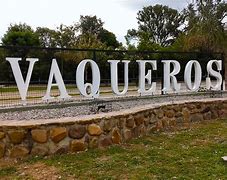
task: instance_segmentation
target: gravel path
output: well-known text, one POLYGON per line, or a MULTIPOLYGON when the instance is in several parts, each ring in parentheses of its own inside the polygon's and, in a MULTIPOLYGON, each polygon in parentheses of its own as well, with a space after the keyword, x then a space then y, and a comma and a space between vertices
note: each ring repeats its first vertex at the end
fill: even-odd
POLYGON ((46 119, 66 117, 73 117, 82 115, 86 115, 99 113, 103 113, 113 111, 118 111, 123 109, 127 109, 138 106, 143 106, 143 105, 159 103, 168 102, 174 102, 182 100, 189 100, 196 99, 194 100, 202 99, 206 99, 214 97, 227 97, 226 93, 219 94, 201 93, 197 94, 186 95, 172 96, 174 95, 166 96, 162 96, 134 97, 130 97, 118 99, 111 98, 113 99, 105 99, 97 101, 92 101, 68 105, 68 107, 59 107, 48 105, 48 109, 42 107, 37 108, 33 107, 32 109, 27 110, 24 108, 0 113, 0 120, 25 120, 46 119))

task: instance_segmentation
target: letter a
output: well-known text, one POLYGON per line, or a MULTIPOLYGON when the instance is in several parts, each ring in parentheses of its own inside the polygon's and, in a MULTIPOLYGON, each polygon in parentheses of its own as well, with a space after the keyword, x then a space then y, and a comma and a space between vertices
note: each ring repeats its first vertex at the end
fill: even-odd
POLYGON ((6 57, 6 60, 10 63, 13 73, 15 79, 22 101, 24 101, 26 100, 27 92, 29 85, 33 69, 35 62, 39 61, 38 60, 37 58, 27 58, 26 61, 30 61, 29 66, 26 78, 26 80, 24 81, 18 61, 21 61, 21 58, 14 58, 6 57))
POLYGON ((58 86, 60 93, 60 94, 59 98, 64 99, 68 99, 72 96, 69 96, 66 90, 63 79, 62 78, 58 65, 56 59, 53 59, 52 62, 49 78, 48 83, 46 95, 41 99, 46 100, 48 100, 54 98, 50 96, 51 87, 54 86, 58 86), (56 84, 51 83, 53 82, 53 77, 55 77, 56 83, 56 84))

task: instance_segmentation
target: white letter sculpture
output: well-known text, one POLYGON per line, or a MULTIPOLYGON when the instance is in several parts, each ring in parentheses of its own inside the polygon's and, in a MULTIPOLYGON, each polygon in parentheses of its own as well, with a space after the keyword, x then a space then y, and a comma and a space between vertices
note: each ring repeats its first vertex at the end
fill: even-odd
POLYGON ((100 77, 100 73, 99 68, 96 63, 92 60, 88 59, 86 59, 79 63, 79 64, 77 68, 76 75, 76 81, 77 87, 82 95, 86 97, 90 97, 95 98, 99 96, 100 77), (85 67, 87 63, 90 63, 92 71, 92 84, 88 83, 85 84, 84 79, 84 73, 85 67), (91 90, 90 94, 88 94, 87 89, 88 88, 92 89, 91 90))
POLYGON ((128 89, 128 65, 130 61, 124 60, 122 61, 124 64, 124 88, 122 92, 119 92, 118 83, 118 64, 120 61, 118 60, 108 60, 109 64, 110 62, 111 72, 111 84, 112 90, 116 95, 121 96, 126 94, 128 89))
POLYGON ((38 60, 37 58, 26 58, 26 61, 29 61, 29 66, 25 82, 24 81, 18 61, 21 61, 21 58, 12 58, 6 57, 6 60, 10 63, 13 73, 15 79, 22 101, 24 101, 26 100, 27 92, 29 85, 33 69, 35 62, 39 61, 38 60))
POLYGON ((157 70, 157 62, 154 60, 138 60, 136 61, 139 65, 139 87, 138 92, 142 95, 151 95, 155 92, 156 88, 156 82, 152 82, 152 71, 151 68, 145 76, 146 63, 148 63, 152 66, 153 70, 157 70), (151 89, 146 90, 145 83, 146 79, 147 80, 149 85, 151 85, 150 88, 151 89))
POLYGON ((223 69, 222 68, 222 61, 220 60, 213 60, 209 61, 207 65, 207 69, 208 77, 206 79, 206 85, 207 89, 218 90, 222 89, 221 88, 222 82, 222 76, 220 72, 223 69), (217 81, 216 85, 212 85, 209 75, 210 75, 216 78, 217 80, 217 81), (215 71, 212 68, 212 64, 215 63, 217 67, 217 69, 219 72, 215 71))
POLYGON ((198 91, 201 83, 202 77, 202 72, 201 67, 198 61, 194 60, 192 60, 188 62, 185 68, 184 75, 184 80, 187 88, 192 91, 198 91), (194 84, 193 86, 192 84, 191 78, 192 76, 192 66, 194 66, 195 75, 194 84))
POLYGON ((173 84, 173 89, 176 93, 177 92, 180 90, 180 83, 177 83, 177 80, 175 76, 176 75, 180 72, 180 63, 178 61, 174 60, 164 60, 162 61, 164 65, 164 81, 163 88, 162 90, 165 95, 168 91, 172 90, 171 89, 171 81, 173 84), (173 70, 170 74, 170 65, 173 64, 173 70))
POLYGON ((60 72, 56 59, 53 59, 52 62, 51 68, 49 76, 48 84, 46 94, 43 98, 43 100, 47 100, 52 99, 55 97, 51 97, 50 93, 51 89, 51 87, 56 86, 58 86, 60 92, 60 96, 58 98, 64 99, 68 99, 72 97, 70 96, 69 96, 65 87, 65 85, 60 72), (53 78, 55 78, 56 83, 55 84, 51 83, 53 82, 53 78))

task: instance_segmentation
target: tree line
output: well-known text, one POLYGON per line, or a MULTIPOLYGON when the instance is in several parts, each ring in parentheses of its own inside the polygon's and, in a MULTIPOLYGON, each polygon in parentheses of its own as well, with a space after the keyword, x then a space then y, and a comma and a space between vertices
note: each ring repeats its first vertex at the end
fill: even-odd
POLYGON ((225 25, 223 21, 227 13, 227 3, 223 0, 196 0, 181 12, 177 10, 164 5, 146 6, 137 13, 138 29, 130 29, 125 37, 127 42, 127 46, 123 46, 122 43, 118 42, 114 33, 108 30, 103 27, 104 23, 101 19, 96 16, 80 16, 80 21, 68 26, 62 24, 55 29, 51 29, 46 27, 39 27, 35 30, 30 26, 26 24, 11 24, 7 31, 2 38, 2 45, 29 46, 54 47, 65 48, 88 48, 111 49, 127 49, 150 50, 160 50, 165 49, 169 50, 173 49, 178 50, 193 51, 221 51, 226 44, 226 32, 225 25), (135 44, 132 42, 138 42, 135 44))

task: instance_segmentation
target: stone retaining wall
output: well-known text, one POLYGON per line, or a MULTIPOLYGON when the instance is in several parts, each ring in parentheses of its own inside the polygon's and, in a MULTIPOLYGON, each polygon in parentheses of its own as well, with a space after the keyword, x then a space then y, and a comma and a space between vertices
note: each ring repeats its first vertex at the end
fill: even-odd
POLYGON ((114 144, 120 144, 126 142, 131 139, 141 136, 154 131, 171 130, 179 127, 182 128, 189 128, 191 123, 196 122, 207 121, 213 119, 218 119, 227 118, 227 99, 217 99, 213 100, 192 102, 179 102, 175 104, 168 103, 164 104, 152 105, 116 112, 109 113, 90 116, 50 120, 26 121, 0 121, 0 157, 24 157, 30 155, 44 155, 83 151, 87 149, 99 148, 108 146, 114 144))

